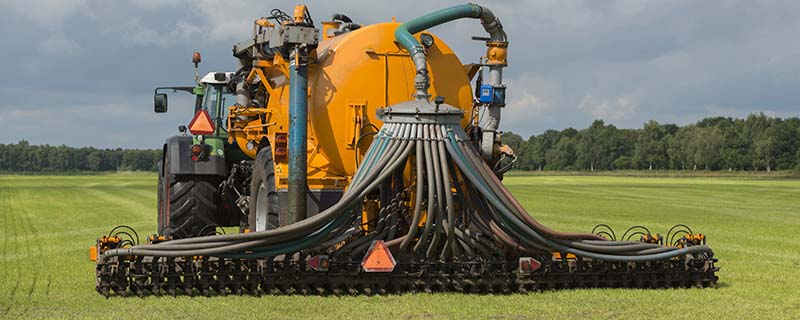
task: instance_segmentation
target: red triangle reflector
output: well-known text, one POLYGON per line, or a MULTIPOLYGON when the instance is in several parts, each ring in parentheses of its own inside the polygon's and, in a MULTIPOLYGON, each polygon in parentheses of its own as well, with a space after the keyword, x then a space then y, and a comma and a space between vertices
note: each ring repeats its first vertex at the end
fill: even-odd
POLYGON ((188 127, 189 131, 194 135, 204 135, 213 134, 215 130, 213 123, 209 114, 205 109, 200 109, 196 114, 190 123, 188 127))
POLYGON ((535 259, 531 257, 520 257, 519 259, 518 272, 523 273, 529 273, 533 272, 537 270, 541 267, 541 263, 535 259))
POLYGON ((328 255, 317 255, 312 257, 311 257, 306 260, 307 265, 314 271, 328 271, 328 269, 330 264, 328 255))
POLYGON ((380 240, 373 241, 367 253, 361 262, 362 268, 365 272, 392 272, 396 264, 396 262, 384 241, 380 240))

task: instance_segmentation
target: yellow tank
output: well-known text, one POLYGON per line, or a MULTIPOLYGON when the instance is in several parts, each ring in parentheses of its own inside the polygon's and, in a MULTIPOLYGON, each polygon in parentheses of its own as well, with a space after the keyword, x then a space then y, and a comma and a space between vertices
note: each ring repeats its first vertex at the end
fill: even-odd
MULTIPOLYGON (((400 23, 389 22, 370 25, 338 36, 322 40, 311 58, 308 77, 309 81, 308 183, 311 189, 345 188, 372 140, 372 134, 383 124, 376 116, 377 109, 410 100, 414 92, 413 83, 415 69, 407 51, 394 42, 394 31, 400 23)), ((279 189, 285 188, 288 171, 280 156, 286 150, 279 150, 288 128, 289 85, 288 76, 288 63, 278 54, 272 61, 255 61, 253 70, 248 77, 248 82, 259 82, 270 96, 264 108, 252 108, 230 107, 229 120, 230 143, 236 143, 250 158, 255 158, 258 143, 264 138, 268 139, 275 155, 276 183, 279 189), (240 116, 254 115, 265 114, 265 121, 251 117, 246 120, 240 116), (263 134, 265 126, 268 133, 263 134), (270 81, 258 81, 265 78, 270 81)), ((431 82, 431 95, 445 97, 449 104, 468 111, 472 105, 472 92, 466 69, 450 47, 433 34, 434 43, 427 52, 431 82)), ((463 124, 468 122, 465 116, 463 124)))

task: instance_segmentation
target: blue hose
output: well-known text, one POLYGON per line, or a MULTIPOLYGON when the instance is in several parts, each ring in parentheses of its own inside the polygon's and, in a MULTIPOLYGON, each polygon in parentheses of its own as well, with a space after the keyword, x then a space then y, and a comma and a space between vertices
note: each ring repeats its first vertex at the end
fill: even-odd
POLYGON ((307 203, 306 193, 307 185, 307 152, 308 98, 308 66, 302 63, 299 51, 294 53, 295 57, 291 59, 289 67, 290 73, 289 120, 288 173, 288 223, 290 224, 305 218, 307 203))

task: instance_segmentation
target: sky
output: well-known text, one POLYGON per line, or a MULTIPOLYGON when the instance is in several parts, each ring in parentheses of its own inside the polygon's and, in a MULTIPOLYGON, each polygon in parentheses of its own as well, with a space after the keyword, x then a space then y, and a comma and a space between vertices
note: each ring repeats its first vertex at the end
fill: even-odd
MULTIPOLYGON (((526 137, 550 129, 585 128, 596 118, 623 128, 637 128, 650 119, 684 125, 709 116, 743 117, 758 112, 780 117, 800 117, 800 1, 633 1, 511 0, 507 1, 480 1, 500 17, 509 36, 509 66, 504 73, 509 92, 500 128, 526 137)), ((24 139, 34 144, 136 148, 158 148, 168 136, 177 134, 177 126, 191 121, 191 98, 170 95, 170 113, 156 115, 152 110, 152 91, 157 86, 193 84, 192 52, 202 52, 201 72, 235 70, 237 61, 231 56, 232 45, 250 36, 253 20, 278 7, 289 12, 298 1, 270 0, 145 0, 133 1, 113 0, 0 0, 0 44, 0 143, 14 143, 24 139)), ((388 1, 376 0, 326 1, 305 1, 316 21, 324 21, 334 12, 346 13, 361 25, 389 21, 395 15, 400 22, 461 2, 421 0, 388 1)), ((485 35, 476 20, 461 20, 431 29, 452 47, 464 63, 475 62, 485 51, 484 45, 469 38, 485 35)))

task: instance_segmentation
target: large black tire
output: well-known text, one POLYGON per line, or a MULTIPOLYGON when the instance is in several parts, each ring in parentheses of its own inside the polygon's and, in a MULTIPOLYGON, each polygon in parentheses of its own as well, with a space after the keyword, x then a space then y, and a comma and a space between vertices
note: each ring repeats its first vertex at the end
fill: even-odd
POLYGON ((199 175, 174 175, 169 172, 169 165, 166 159, 163 164, 163 174, 159 174, 159 207, 158 228, 159 234, 176 239, 210 235, 214 234, 216 230, 220 204, 220 196, 218 190, 219 178, 199 175))
POLYGON ((252 163, 252 175, 250 189, 250 193, 248 220, 248 228, 252 231, 261 231, 270 230, 286 224, 285 217, 281 217, 280 211, 278 194, 275 185, 274 165, 271 148, 269 146, 265 146, 258 151, 256 158, 252 163))
POLYGON ((158 228, 157 232, 159 235, 163 234, 163 229, 167 224, 166 215, 164 214, 165 210, 164 197, 165 199, 164 190, 164 181, 163 168, 164 164, 163 161, 158 161, 158 172, 157 195, 157 228, 158 228))

